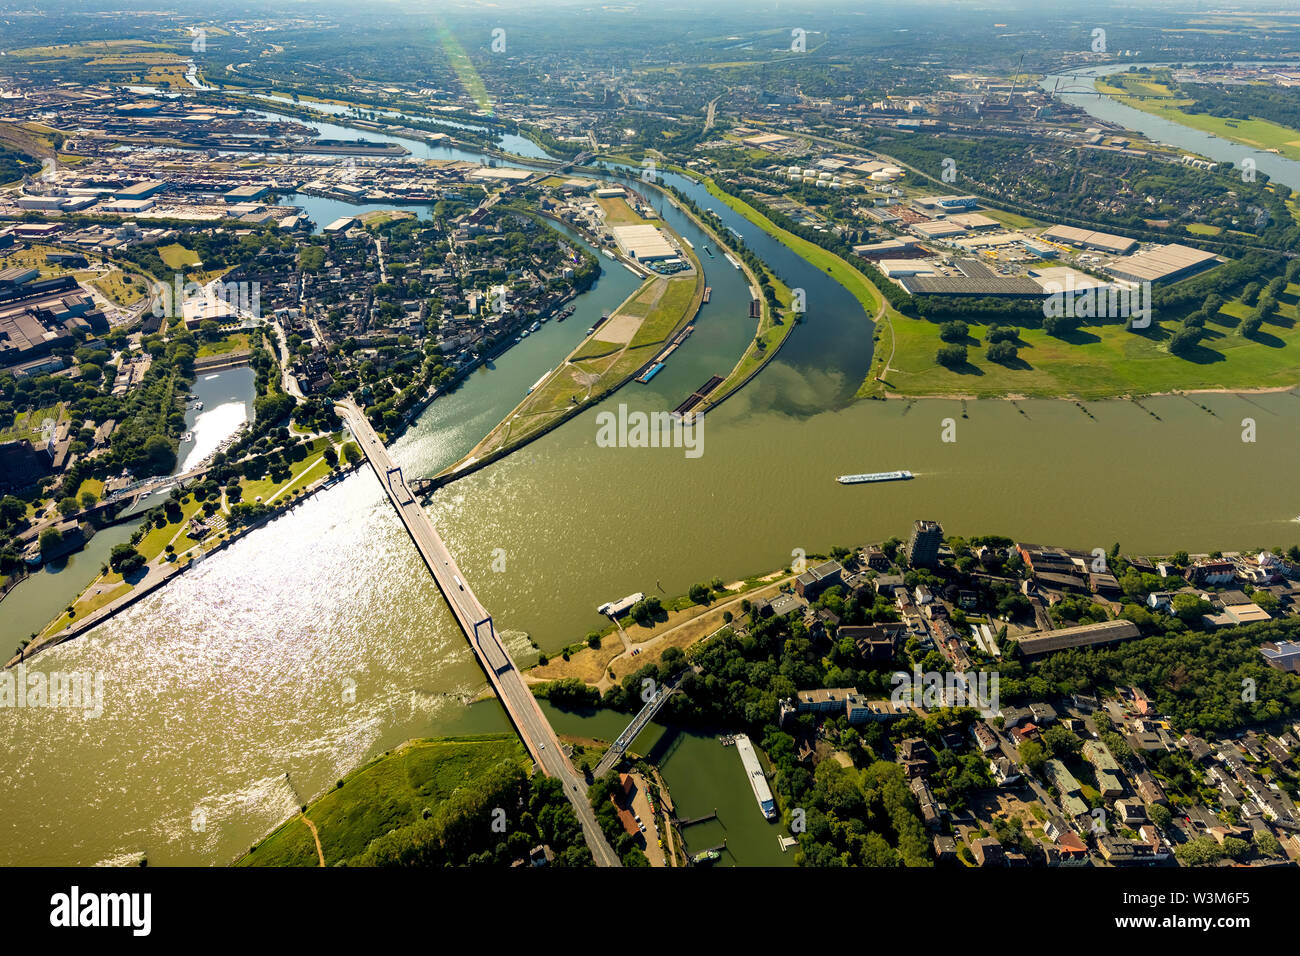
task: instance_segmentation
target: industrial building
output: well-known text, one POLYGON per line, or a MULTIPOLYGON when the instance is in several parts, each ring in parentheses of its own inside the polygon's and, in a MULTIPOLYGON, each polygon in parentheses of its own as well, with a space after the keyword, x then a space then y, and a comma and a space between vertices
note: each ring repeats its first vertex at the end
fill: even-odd
POLYGON ((14 275, 0 286, 0 368, 20 365, 46 356, 55 348, 73 343, 75 331, 107 332, 107 318, 95 308, 93 300, 70 275, 35 281, 29 274, 35 270, 6 270, 0 277, 14 275))
POLYGON ((913 224, 909 227, 913 232, 925 239, 939 239, 962 235, 967 231, 965 226, 945 220, 932 220, 913 224))
POLYGON ((620 248, 630 257, 642 262, 660 261, 676 257, 679 253, 656 226, 647 224, 612 227, 611 231, 620 248))
POLYGON ((898 280, 904 289, 911 294, 924 295, 993 296, 1011 298, 1042 297, 1044 291, 1036 281, 1024 276, 1002 276, 975 259, 963 258, 955 260, 953 264, 960 275, 915 275, 898 280))
POLYGON ((1046 230, 1041 234, 1043 238, 1081 248, 1093 249, 1111 254, 1122 255, 1130 252, 1138 246, 1138 241, 1121 236, 1062 225, 1057 225, 1046 230))
POLYGON ((1105 271, 1119 279, 1137 282, 1173 281, 1202 270, 1219 261, 1214 254, 1179 244, 1171 244, 1157 247, 1129 256, 1115 260, 1105 267, 1105 271))
POLYGON ((112 198, 116 200, 137 200, 149 198, 162 191, 169 185, 167 181, 154 181, 139 182, 112 193, 112 198))
POLYGON ((914 204, 928 209, 947 210, 973 209, 978 207, 978 197, 967 195, 963 196, 949 195, 947 196, 933 196, 921 197, 914 200, 914 204))

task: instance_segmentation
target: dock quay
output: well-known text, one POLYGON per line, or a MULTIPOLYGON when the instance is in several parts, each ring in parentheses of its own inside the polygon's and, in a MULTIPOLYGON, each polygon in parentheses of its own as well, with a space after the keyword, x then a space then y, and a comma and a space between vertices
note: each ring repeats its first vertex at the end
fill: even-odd
POLYGON ((649 382, 664 367, 664 363, 691 334, 696 327, 692 324, 681 331, 666 348, 647 364, 635 378, 636 382, 644 384, 649 382))

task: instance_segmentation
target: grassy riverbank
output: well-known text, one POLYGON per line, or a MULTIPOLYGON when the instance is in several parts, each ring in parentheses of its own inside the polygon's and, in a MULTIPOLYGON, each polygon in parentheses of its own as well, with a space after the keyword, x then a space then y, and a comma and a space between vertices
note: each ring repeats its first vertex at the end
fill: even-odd
MULTIPOLYGON (((986 357, 987 325, 969 322, 966 364, 950 369, 936 363, 936 352, 943 344, 938 322, 897 316, 890 322, 894 353, 884 387, 888 395, 904 397, 1046 397, 1092 399, 1183 390, 1247 390, 1291 386, 1300 382, 1296 356, 1300 355, 1299 286, 1291 284, 1280 294, 1278 307, 1256 336, 1244 337, 1237 327, 1253 308, 1234 298, 1207 320, 1203 341, 1183 357, 1167 351, 1174 322, 1154 322, 1148 330, 1128 331, 1121 321, 1087 325, 1059 338, 1036 328, 1019 328, 1018 357, 1004 365, 986 357)), ((878 388, 880 384, 869 378, 864 387, 878 388)), ((878 351, 891 346, 881 341, 878 351)))
POLYGON ((554 657, 529 669, 524 677, 530 684, 575 678, 602 691, 646 664, 656 663, 670 647, 684 650, 726 625, 728 613, 733 618, 743 617, 742 602, 772 597, 794 577, 788 568, 712 587, 707 601, 702 602, 685 595, 662 599, 659 609, 639 624, 630 614, 594 633, 600 639, 593 645, 590 641, 569 646, 554 657))
POLYGON ((1118 74, 1096 80, 1096 88, 1102 93, 1125 105, 1187 127, 1261 150, 1272 150, 1289 159, 1300 160, 1300 131, 1260 118, 1241 119, 1188 112, 1185 108, 1194 104, 1196 100, 1180 96, 1168 84, 1170 75, 1167 70, 1148 74, 1118 74))
POLYGON ((418 822, 427 808, 432 810, 464 788, 474 789, 490 771, 504 761, 528 771, 532 762, 513 733, 455 738, 414 740, 365 764, 307 806, 306 813, 293 815, 237 862, 236 866, 321 866, 309 820, 316 829, 325 866, 348 861, 360 856, 373 840, 391 831, 418 822))

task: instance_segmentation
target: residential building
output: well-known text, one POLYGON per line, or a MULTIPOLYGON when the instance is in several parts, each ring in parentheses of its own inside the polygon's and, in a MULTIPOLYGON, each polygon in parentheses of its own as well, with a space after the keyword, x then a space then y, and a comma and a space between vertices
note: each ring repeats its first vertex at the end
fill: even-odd
POLYGON ((936 566, 938 562, 938 552, 944 535, 939 522, 919 519, 914 522, 913 529, 905 550, 909 565, 915 568, 936 566))

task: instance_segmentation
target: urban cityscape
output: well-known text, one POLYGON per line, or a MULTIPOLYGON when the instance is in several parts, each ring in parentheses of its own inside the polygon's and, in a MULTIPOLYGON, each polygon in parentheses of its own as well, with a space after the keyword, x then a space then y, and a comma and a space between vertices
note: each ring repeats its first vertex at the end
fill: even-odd
MULTIPOLYGON (((589 5, 563 0, 493 4, 238 0, 153 7, 0 1, 0 633, 0 804, 4 867, 119 868, 888 868, 928 871, 946 889, 970 870, 1067 869, 1105 895, 1101 920, 1151 916, 1153 888, 1193 885, 1217 892, 1212 909, 1132 926, 1255 929, 1231 890, 1264 884, 1294 891, 1300 850, 1300 8, 1243 2, 1211 7, 1025 3, 589 5)), ((60 883, 48 925, 147 927, 149 917, 60 883)))

